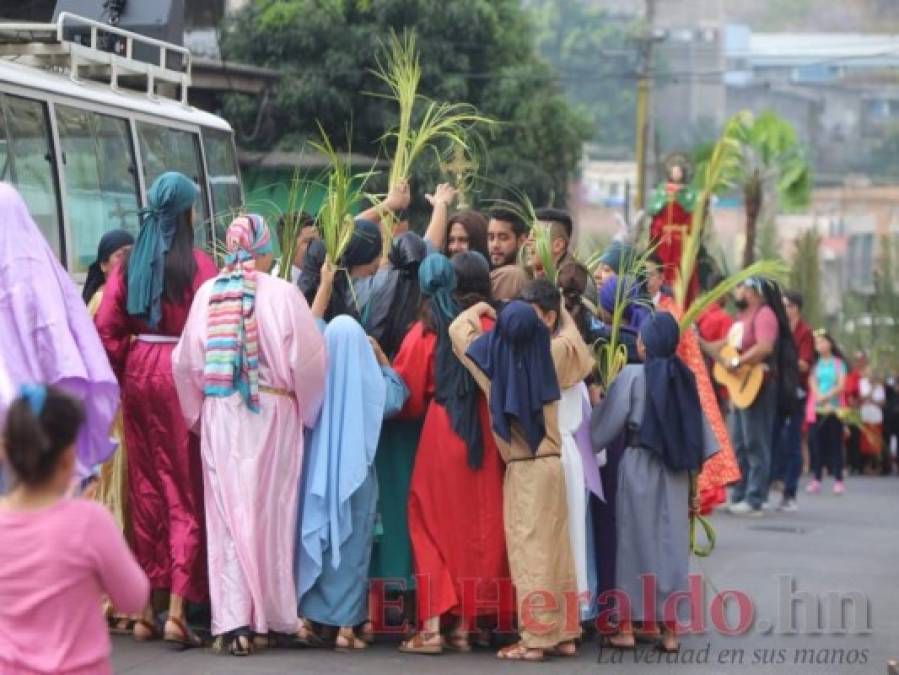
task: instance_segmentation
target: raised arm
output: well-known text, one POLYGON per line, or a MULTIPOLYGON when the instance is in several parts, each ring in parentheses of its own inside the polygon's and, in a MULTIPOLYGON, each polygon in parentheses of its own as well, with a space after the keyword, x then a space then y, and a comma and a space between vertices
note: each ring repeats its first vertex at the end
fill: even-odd
POLYGON ((368 220, 380 225, 386 213, 389 212, 395 213, 398 211, 408 208, 411 200, 410 187, 408 182, 403 181, 391 187, 384 201, 377 204, 364 211, 357 216, 360 219, 368 220))
POLYGON ((471 343, 483 334, 480 322, 481 316, 486 315, 496 317, 495 310, 487 303, 481 302, 460 313, 449 327, 449 334, 455 354, 470 373, 478 385, 486 394, 489 390, 490 384, 489 379, 483 372, 466 354, 471 343))
POLYGON ((457 190, 447 182, 437 185, 433 195, 425 195, 426 199, 432 207, 432 213, 430 221, 423 238, 431 243, 437 251, 444 251, 448 234, 447 226, 450 208, 457 195, 457 190))

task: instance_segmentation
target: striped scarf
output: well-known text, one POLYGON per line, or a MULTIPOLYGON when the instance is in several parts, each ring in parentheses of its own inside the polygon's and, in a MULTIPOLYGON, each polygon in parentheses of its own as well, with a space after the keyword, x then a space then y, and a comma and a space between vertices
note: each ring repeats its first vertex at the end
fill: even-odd
POLYGON ((273 249, 268 226, 262 216, 250 214, 237 217, 228 228, 226 236, 227 255, 224 267, 215 281, 209 303, 204 381, 204 391, 207 396, 226 397, 238 391, 251 411, 259 413, 258 372, 258 333, 255 311, 257 276, 255 256, 267 254, 273 249))

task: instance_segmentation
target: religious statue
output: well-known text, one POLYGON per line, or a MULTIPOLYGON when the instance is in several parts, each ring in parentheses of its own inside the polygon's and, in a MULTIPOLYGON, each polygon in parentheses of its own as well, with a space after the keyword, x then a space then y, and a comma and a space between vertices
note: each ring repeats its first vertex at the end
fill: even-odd
MULTIPOLYGON (((652 194, 649 203, 649 213, 651 217, 650 242, 656 246, 655 253, 662 261, 666 285, 673 285, 679 274, 685 237, 690 233, 696 193, 689 185, 689 161, 683 154, 674 154, 666 162, 667 181, 659 184, 652 194)), ((697 271, 695 268, 687 292, 687 304, 699 293, 699 283, 697 271)))

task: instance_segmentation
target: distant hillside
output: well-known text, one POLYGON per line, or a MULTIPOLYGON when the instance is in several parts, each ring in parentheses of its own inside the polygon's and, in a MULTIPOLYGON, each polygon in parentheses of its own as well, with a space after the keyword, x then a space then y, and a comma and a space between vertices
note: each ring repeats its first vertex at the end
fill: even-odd
POLYGON ((725 0, 723 4, 728 21, 749 24, 755 31, 790 31, 803 32, 826 31, 855 32, 899 32, 899 1, 891 0, 725 0))

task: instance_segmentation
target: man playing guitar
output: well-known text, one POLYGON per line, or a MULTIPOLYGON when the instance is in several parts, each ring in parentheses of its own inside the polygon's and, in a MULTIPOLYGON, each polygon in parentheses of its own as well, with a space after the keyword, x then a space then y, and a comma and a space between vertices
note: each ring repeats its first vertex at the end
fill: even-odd
MULTIPOLYGON (((729 512, 740 515, 762 515, 762 504, 766 501, 770 477, 772 436, 777 404, 777 387, 770 376, 761 377, 758 394, 744 403, 745 407, 732 407, 729 424, 731 438, 742 472, 742 479, 733 486, 729 512)), ((773 354, 779 334, 777 317, 771 307, 766 304, 760 279, 751 278, 735 289, 735 298, 739 313, 727 339, 714 343, 703 343, 704 350, 732 373, 745 370, 748 365, 766 367, 773 354), (722 362, 721 353, 728 344, 738 350, 722 362)))

